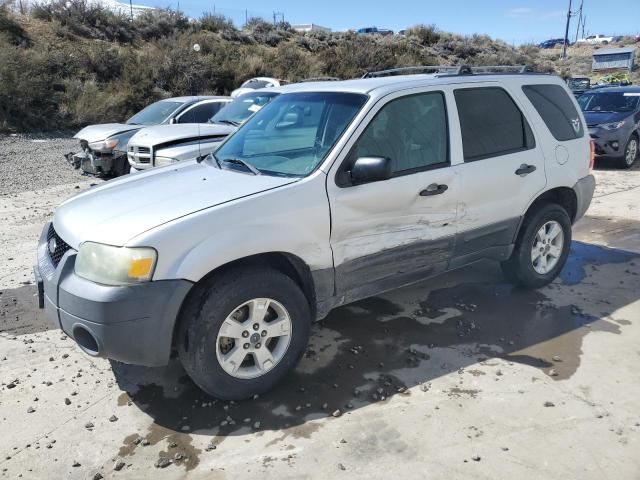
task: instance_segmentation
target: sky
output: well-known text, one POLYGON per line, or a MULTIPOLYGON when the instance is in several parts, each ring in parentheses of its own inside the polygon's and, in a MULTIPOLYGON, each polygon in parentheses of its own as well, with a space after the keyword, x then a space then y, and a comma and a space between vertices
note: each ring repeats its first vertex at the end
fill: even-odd
MULTIPOLYGON (((289 23, 314 23, 337 30, 355 29, 367 26, 375 26, 396 31, 419 23, 434 24, 441 30, 463 34, 484 33, 512 44, 539 42, 546 39, 563 37, 569 0, 394 0, 378 2, 358 0, 249 0, 231 1, 179 0, 133 0, 133 3, 159 7, 178 8, 191 17, 198 17, 205 11, 215 11, 233 19, 238 26, 243 25, 246 9, 249 15, 273 19, 273 12, 281 12, 289 23)), ((583 12, 586 16, 585 33, 615 35, 640 33, 640 0, 625 0, 616 2, 603 0, 584 0, 583 12)), ((577 17, 572 19, 570 40, 576 36, 577 17)), ((581 0, 574 0, 572 9, 577 10, 581 0)))

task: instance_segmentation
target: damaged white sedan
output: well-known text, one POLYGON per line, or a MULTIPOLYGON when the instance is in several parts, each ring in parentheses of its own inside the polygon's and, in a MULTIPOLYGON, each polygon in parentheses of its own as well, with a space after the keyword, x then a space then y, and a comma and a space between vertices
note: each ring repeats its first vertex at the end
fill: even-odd
POLYGON ((80 140, 80 151, 66 154, 64 158, 77 169, 81 169, 83 173, 99 176, 118 176, 128 173, 130 168, 127 158, 126 146, 130 138, 138 131, 148 126, 166 124, 196 123, 205 122, 232 100, 228 97, 208 96, 186 96, 163 99, 148 106, 130 118, 124 123, 114 123, 91 125, 80 130, 74 137, 80 140))

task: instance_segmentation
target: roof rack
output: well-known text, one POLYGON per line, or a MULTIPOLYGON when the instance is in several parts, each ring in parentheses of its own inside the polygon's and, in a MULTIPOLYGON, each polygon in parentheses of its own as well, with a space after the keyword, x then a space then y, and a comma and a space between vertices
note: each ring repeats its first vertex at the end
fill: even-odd
POLYGON ((429 66, 420 66, 402 67, 378 71, 370 71, 365 73, 362 78, 373 78, 389 76, 420 74, 446 74, 453 75, 470 74, 471 72, 468 66, 464 65, 457 66, 449 65, 433 65, 429 66))
POLYGON ((313 77, 300 80, 300 83, 309 82, 313 82, 332 81, 341 81, 341 78, 335 77, 326 76, 322 76, 320 77, 313 77))
POLYGON ((534 72, 533 68, 529 65, 519 65, 509 66, 505 65, 483 66, 472 67, 467 65, 435 65, 431 66, 421 66, 403 67, 378 71, 370 71, 364 74, 362 78, 372 78, 401 75, 426 74, 445 75, 449 76, 456 75, 487 74, 505 73, 516 73, 521 74, 534 72))

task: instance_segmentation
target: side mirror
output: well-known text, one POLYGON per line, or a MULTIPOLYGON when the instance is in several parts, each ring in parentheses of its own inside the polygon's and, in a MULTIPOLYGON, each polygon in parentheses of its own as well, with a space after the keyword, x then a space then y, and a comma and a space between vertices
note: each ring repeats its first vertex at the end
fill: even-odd
POLYGON ((352 184, 358 184, 385 180, 391 178, 392 174, 392 163, 390 159, 385 157, 359 157, 354 163, 351 170, 351 180, 352 184))

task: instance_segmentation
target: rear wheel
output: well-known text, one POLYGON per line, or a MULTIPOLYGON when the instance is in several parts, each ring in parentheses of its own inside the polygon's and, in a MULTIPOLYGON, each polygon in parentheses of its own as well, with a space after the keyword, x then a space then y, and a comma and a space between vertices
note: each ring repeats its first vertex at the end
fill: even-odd
POLYGON ((310 325, 310 312, 307 299, 294 281, 278 271, 253 268, 244 268, 221 274, 205 285, 197 287, 198 291, 192 295, 185 308, 177 336, 179 357, 186 371, 197 385, 212 396, 228 400, 239 400, 269 390, 295 366, 303 354, 307 344, 310 325))
POLYGON ((552 203, 543 204, 536 210, 528 214, 522 226, 513 252, 510 258, 500 264, 507 279, 516 284, 528 288, 539 288, 553 281, 560 272, 569 253, 571 238, 571 222, 566 211, 562 206, 552 203))
POLYGON ((624 152, 624 156, 620 160, 620 166, 623 168, 631 168, 635 162, 638 156, 639 146, 638 136, 635 134, 633 134, 628 141, 625 147, 624 152))

